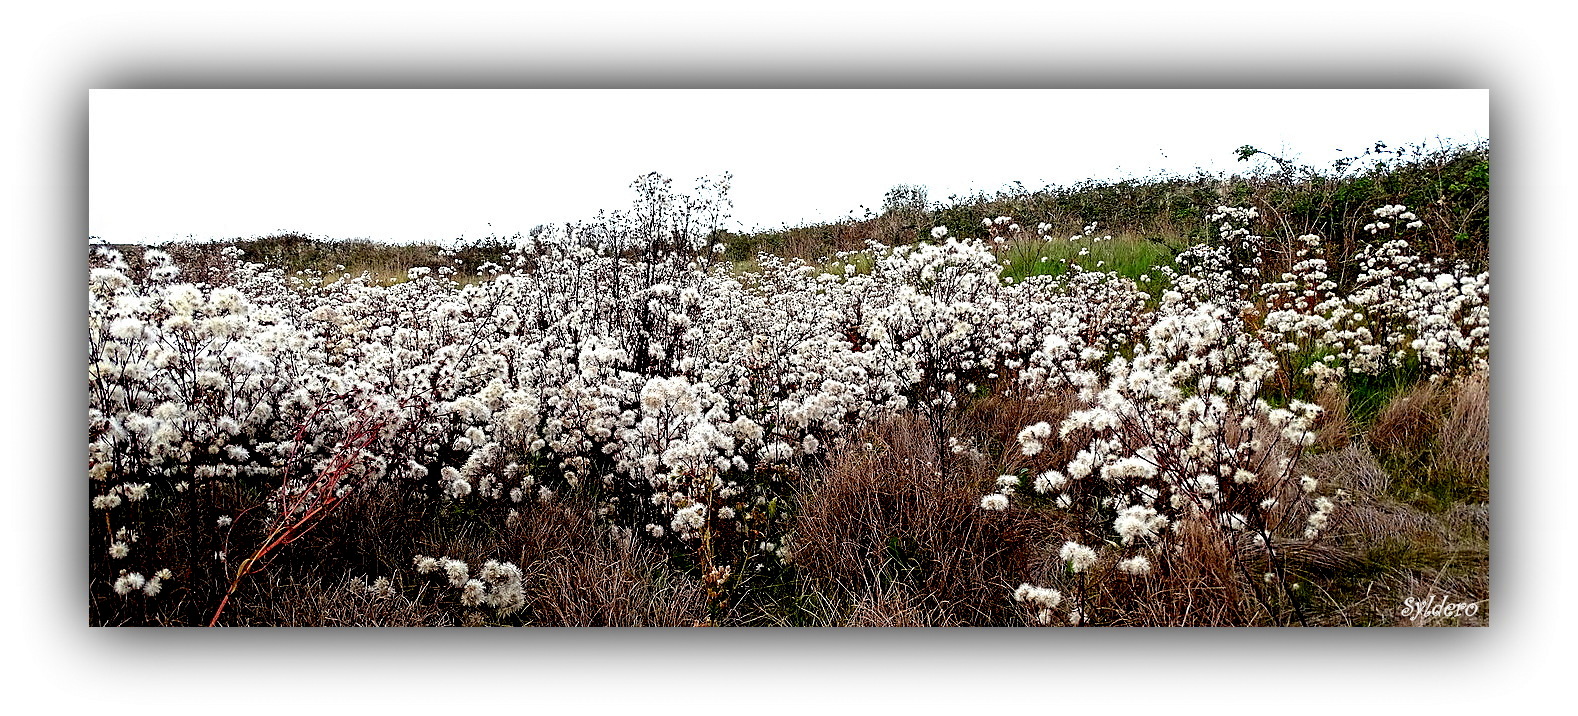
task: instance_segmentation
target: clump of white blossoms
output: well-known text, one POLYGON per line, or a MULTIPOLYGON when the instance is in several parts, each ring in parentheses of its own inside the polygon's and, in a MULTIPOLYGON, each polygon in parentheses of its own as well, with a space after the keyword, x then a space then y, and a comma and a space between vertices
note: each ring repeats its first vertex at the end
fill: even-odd
MULTIPOLYGON (((1389 273, 1376 268, 1359 276, 1359 292, 1343 296, 1327 275, 1317 237, 1301 237, 1300 261, 1279 282, 1257 283, 1258 269, 1233 261, 1229 248, 1198 246, 1179 255, 1181 271, 1161 271, 1171 283, 1129 356, 1097 355, 1058 335, 1045 339, 1030 364, 1047 368, 1035 384, 1074 391, 1079 404, 1055 430, 1046 422, 1027 426, 1017 435, 1021 454, 1036 461, 1054 441, 1076 441, 1073 460, 1032 467, 1034 494, 1022 497, 1005 488, 982 499, 1003 510, 1010 500, 1050 498, 1054 506, 1092 516, 1106 514, 1111 531, 1092 537, 1148 552, 1117 561, 1121 574, 1148 574, 1158 567, 1152 560, 1182 548, 1176 537, 1185 529, 1248 534, 1276 571, 1285 561, 1275 539, 1316 539, 1326 532, 1341 510, 1339 503, 1319 493, 1319 482, 1296 472, 1301 456, 1313 442, 1319 407, 1296 399, 1274 406, 1265 400, 1267 381, 1286 368, 1284 352, 1315 344, 1339 348, 1321 369, 1379 370, 1405 346, 1424 364, 1450 374, 1482 367, 1484 351, 1472 342, 1488 336, 1480 284, 1460 273, 1449 275, 1407 268, 1416 277, 1396 282, 1399 271, 1419 263, 1401 253, 1401 244, 1386 244, 1378 255, 1396 258, 1389 273), (1454 359, 1434 350, 1431 340, 1406 337, 1448 325, 1470 340, 1439 342, 1462 347, 1454 359), (1261 299, 1273 308, 1258 329, 1245 322, 1261 299), (1365 326, 1392 328, 1375 344, 1365 326), (1470 293, 1453 287, 1475 286, 1470 293)), ((1243 224, 1255 217, 1252 211, 1222 210, 1224 241, 1259 241, 1243 224)), ((1070 542, 1062 556, 1075 570, 1095 560, 1070 542)))
POLYGON ((1059 605, 1062 600, 1062 595, 1057 589, 1038 587, 1026 583, 1020 585, 1013 594, 1014 601, 1024 602, 1037 607, 1050 609, 1059 605))
POLYGON ((1146 505, 1130 505, 1122 510, 1113 522, 1113 530, 1121 537, 1123 545, 1128 545, 1137 539, 1148 541, 1156 539, 1171 522, 1168 518, 1157 513, 1156 508, 1146 505))
POLYGON ((387 576, 380 576, 367 586, 367 593, 371 596, 377 599, 386 599, 394 597, 397 593, 392 581, 387 576))
POLYGON ((1035 456, 1041 452, 1045 442, 1051 438, 1053 429, 1047 422, 1040 422, 1023 429, 1017 437, 1022 449, 1022 453, 1027 456, 1035 456))
POLYGON ((467 580, 469 571, 469 567, 464 561, 445 558, 442 562, 442 568, 451 585, 456 586, 463 586, 467 580))
MULTIPOLYGON (((1421 257, 1403 236, 1362 248, 1355 260, 1359 269, 1352 291, 1340 294, 1329 273, 1323 242, 1316 236, 1303 236, 1296 263, 1276 281, 1263 284, 1260 289, 1269 307, 1260 332, 1289 354, 1321 348, 1326 351, 1324 357, 1303 370, 1320 386, 1339 384, 1348 374, 1378 375, 1416 361, 1432 381, 1451 381, 1488 368, 1489 344, 1489 273, 1473 271, 1463 261, 1453 264, 1421 257)), ((1423 225, 1402 205, 1389 205, 1375 211, 1377 217, 1407 221, 1399 227, 1382 220, 1364 227, 1371 233, 1391 235, 1423 225)))
MULTIPOLYGON (((788 496, 787 473, 835 448, 848 430, 898 410, 942 411, 957 403, 956 393, 1023 369, 1045 335, 1080 328, 1080 344, 1101 352, 1120 339, 1141 294, 1095 275, 1005 285, 990 243, 933 232, 939 246, 870 246, 862 257, 840 256, 844 271, 822 272, 809 262, 761 256, 759 273, 735 274, 707 237, 721 219, 726 181, 689 198, 672 192, 660 177, 642 177, 635 209, 526 238, 491 280, 460 286, 450 269, 411 269, 405 282, 386 284, 364 276, 289 275, 229 256, 229 287, 182 282, 174 270, 135 275, 114 255, 89 277, 90 478, 121 487, 93 499, 101 511, 154 494, 189 495, 191 487, 222 480, 270 478, 316 468, 335 452, 335 430, 359 408, 332 404, 332 397, 354 391, 368 402, 402 406, 359 465, 369 489, 399 499, 450 500, 519 524, 535 504, 595 486, 604 513, 659 540, 692 538, 700 516, 726 535, 771 526, 754 501, 788 496), (309 415, 314 424, 298 447, 294 435, 309 415)), ((1017 223, 1000 216, 987 222, 998 236, 1015 233, 1017 223)), ((157 252, 149 266, 169 265, 157 252)))
POLYGON ((1070 541, 1064 544, 1059 553, 1060 558, 1064 561, 1072 572, 1079 573, 1087 571, 1097 560, 1098 556, 1095 549, 1070 541))
MULTIPOLYGON (((462 606, 474 608, 486 607, 494 610, 498 617, 507 617, 520 611, 526 604, 522 571, 514 563, 486 560, 475 578, 471 578, 469 565, 461 560, 414 555, 413 562, 419 575, 442 571, 449 585, 459 589, 458 601, 462 606)), ((377 593, 392 594, 393 590, 386 578, 381 577, 373 586, 377 593)))
POLYGON ((1141 575, 1150 573, 1152 569, 1152 565, 1149 559, 1143 555, 1140 555, 1121 560, 1117 564, 1117 569, 1121 572, 1132 575, 1141 575))
POLYGON ((693 539, 707 524, 707 510, 705 504, 694 504, 676 511, 670 523, 670 527, 683 539, 693 539))
POLYGON ((1055 492, 1063 487, 1067 484, 1067 478, 1061 473, 1055 470, 1047 470, 1036 476, 1033 484, 1033 488, 1036 493, 1042 495, 1055 492))
POLYGON ((1314 538, 1330 524, 1332 514, 1335 510, 1335 504, 1330 498, 1322 496, 1314 499, 1314 511, 1310 513, 1307 519, 1307 526, 1304 532, 1305 538, 1314 538))
POLYGON ((1051 588, 1039 587, 1024 583, 1019 586, 1013 594, 1014 601, 1025 604, 1036 611, 1036 619, 1039 624, 1046 625, 1050 623, 1052 616, 1052 609, 1056 608, 1062 601, 1063 597, 1059 591, 1051 588))
POLYGON ((131 592, 141 589, 147 584, 147 580, 139 572, 123 572, 113 584, 113 588, 116 593, 122 595, 127 595, 131 592))

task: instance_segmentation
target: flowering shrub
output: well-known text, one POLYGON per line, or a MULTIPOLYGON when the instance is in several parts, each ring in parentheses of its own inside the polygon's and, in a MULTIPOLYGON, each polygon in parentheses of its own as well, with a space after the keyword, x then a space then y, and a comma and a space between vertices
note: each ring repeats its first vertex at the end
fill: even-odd
MULTIPOLYGON (((1327 354, 1304 370, 1318 387, 1341 382, 1347 374, 1378 375, 1407 365, 1418 366, 1433 383, 1463 378, 1488 368, 1489 336, 1489 273, 1473 271, 1464 261, 1448 265, 1440 259, 1426 259, 1413 252, 1404 237, 1365 246, 1358 255, 1353 290, 1340 294, 1329 272, 1320 237, 1299 237, 1305 246, 1297 251, 1298 262, 1277 281, 1261 287, 1269 308, 1262 329, 1269 340, 1280 341, 1280 350, 1291 354, 1318 344, 1327 354)), ((1399 205, 1388 205, 1375 210, 1376 221, 1363 227, 1371 234, 1407 232, 1423 225, 1414 214, 1399 205)))
MULTIPOLYGON (((99 249, 88 282, 89 468, 95 590, 154 599, 167 582, 223 591, 251 569, 225 551, 277 543, 294 518, 353 497, 415 511, 446 511, 494 527, 519 525, 547 502, 586 504, 615 531, 693 558, 714 591, 738 582, 748 564, 793 565, 791 518, 801 477, 861 427, 909 411, 944 432, 954 411, 989 390, 1075 394, 1080 407, 1059 424, 1030 424, 1017 436, 1019 453, 1034 462, 1052 442, 1077 445, 1074 460, 1004 477, 979 503, 987 511, 1042 504, 1079 516, 1091 542, 1063 556, 1073 574, 1111 563, 1129 577, 1168 573, 1189 524, 1258 543, 1257 569, 1283 576, 1277 540, 1319 538, 1341 509, 1297 469, 1318 409, 1302 401, 1268 404, 1267 383, 1290 365, 1289 354, 1319 346, 1327 356, 1306 370, 1319 383, 1415 361, 1440 381, 1467 374, 1488 361, 1488 274, 1414 258, 1399 239, 1369 253, 1350 287, 1337 286, 1313 236, 1280 281, 1261 283, 1253 212, 1222 207, 1220 244, 1195 246, 1155 272, 1158 292, 1111 272, 1074 266, 1061 276, 1001 277, 1003 240, 1025 231, 1010 217, 987 218, 988 239, 957 239, 939 226, 928 243, 894 247, 874 243, 839 271, 763 253, 749 273, 722 259, 716 232, 726 201, 726 181, 682 197, 654 174, 639 180, 636 207, 523 238, 503 263, 475 267, 487 279, 462 286, 448 266, 413 268, 404 283, 380 283, 370 276, 290 274, 226 254, 229 285, 183 282, 180 268, 158 249, 147 251, 136 272, 113 250, 99 249)), ((443 571, 466 607, 488 606, 503 618, 522 608, 520 568, 488 561, 472 579, 465 561, 416 557, 418 573, 443 571)), ((1013 596, 1038 611, 1072 605, 1075 623, 1091 616, 1079 591, 1026 586, 1013 596)), ((1417 223, 1400 207, 1386 207, 1372 228, 1378 232, 1417 223)))
MULTIPOLYGON (((1279 540, 1314 540, 1333 525, 1341 495, 1321 496, 1318 481, 1297 471, 1302 451, 1314 442, 1312 427, 1320 407, 1297 399, 1275 408, 1264 399, 1268 380, 1300 345, 1289 338, 1312 339, 1369 373, 1405 356, 1386 349, 1416 335, 1408 345, 1437 381, 1484 366, 1487 313, 1479 310, 1488 291, 1488 274, 1465 278, 1412 268, 1405 279, 1369 260, 1352 295, 1338 296, 1321 260, 1300 249, 1300 262, 1278 282, 1252 287, 1258 268, 1232 259, 1230 248, 1199 246, 1180 257, 1186 270, 1175 275, 1130 357, 1084 350, 1057 334, 1047 336, 1032 362, 1047 368, 1041 380, 1077 390, 1081 406, 1055 427, 1044 422, 1025 427, 1017 436, 1023 455, 1035 457, 1054 439, 1085 445, 1069 463, 1042 465, 1029 480, 1006 475, 981 503, 983 509, 1004 510, 1018 490, 1077 516, 1091 538, 1105 542, 1119 573, 1135 575, 1170 571, 1170 562, 1185 556, 1183 533, 1206 531, 1231 544, 1245 536, 1253 548, 1233 554, 1234 568, 1246 574, 1254 569, 1296 606, 1279 540), (1368 310, 1371 324, 1388 327, 1378 348, 1369 330, 1334 331, 1332 325, 1368 310), (1258 303, 1273 306, 1259 331, 1247 324, 1258 303)), ((1258 242, 1243 225, 1255 212, 1222 207, 1223 241, 1258 242)), ((1092 549, 1069 541, 1060 554, 1070 573, 1086 573, 1099 557, 1092 549)), ((1419 264, 1403 254, 1406 244, 1394 241, 1380 251, 1395 267, 1419 264)), ((1258 599, 1274 617, 1281 611, 1278 600, 1251 581, 1258 599)), ((1318 362, 1312 372, 1321 383, 1333 381, 1335 369, 1318 362)), ((1070 609, 1072 624, 1089 617, 1081 599, 1070 609)), ((1412 219, 1401 207, 1385 207, 1376 216, 1412 219)), ((1304 244, 1318 248, 1319 238, 1306 235, 1304 244)), ((1048 620, 1044 599, 1037 620, 1048 620)))

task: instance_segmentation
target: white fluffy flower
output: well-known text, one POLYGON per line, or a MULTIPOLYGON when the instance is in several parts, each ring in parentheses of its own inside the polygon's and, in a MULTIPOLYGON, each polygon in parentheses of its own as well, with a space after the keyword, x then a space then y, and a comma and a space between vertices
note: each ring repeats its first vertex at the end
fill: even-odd
POLYGON ((468 578, 469 568, 467 564, 463 561, 445 558, 442 562, 442 566, 448 579, 453 586, 460 586, 464 585, 468 578))
POLYGON ((705 504, 696 503, 676 511, 669 526, 683 537, 694 533, 700 530, 705 526, 707 518, 707 508, 705 504))
POLYGON ((1170 522, 1165 516, 1159 515, 1153 507, 1142 505, 1134 505, 1121 510, 1113 524, 1114 530, 1121 536, 1123 544, 1130 544, 1135 538, 1154 539, 1170 522))
POLYGON ((113 587, 116 593, 123 596, 128 594, 133 591, 143 588, 146 582, 145 578, 141 574, 134 572, 122 574, 114 583, 113 587))
POLYGON ((1306 538, 1314 538, 1329 525, 1332 514, 1335 510, 1335 504, 1330 498, 1322 496, 1314 500, 1315 509, 1307 518, 1308 522, 1304 534, 1306 538))
POLYGON ((1097 561, 1097 554, 1094 549, 1068 540, 1060 550, 1060 558, 1067 563, 1070 569, 1076 573, 1085 571, 1097 561))
POLYGON ((1040 609, 1051 609, 1059 605, 1063 595, 1056 589, 1038 587, 1024 583, 1015 590, 1013 597, 1015 601, 1029 604, 1040 609))
POLYGON ((1044 441, 1049 439, 1052 434, 1052 428, 1047 422, 1040 422, 1025 428, 1018 434, 1017 438, 1021 446, 1022 453, 1027 456, 1033 456, 1039 454, 1044 449, 1044 441))
POLYGON ((1038 475, 1034 482, 1034 490, 1039 494, 1045 494, 1062 488, 1067 482, 1067 478, 1061 473, 1054 470, 1049 470, 1039 475, 1038 475))
POLYGON ((1149 559, 1142 555, 1140 555, 1119 561, 1117 565, 1118 570, 1127 574, 1136 575, 1148 574, 1153 569, 1149 559))

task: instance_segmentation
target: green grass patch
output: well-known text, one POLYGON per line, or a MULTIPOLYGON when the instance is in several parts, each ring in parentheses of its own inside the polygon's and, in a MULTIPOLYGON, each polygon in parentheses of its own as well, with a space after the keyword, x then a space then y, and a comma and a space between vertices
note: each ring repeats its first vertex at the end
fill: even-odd
POLYGON ((1085 239, 1074 241, 1063 238, 1021 240, 1010 244, 1000 253, 1003 277, 1019 281, 1031 276, 1062 276, 1076 266, 1087 271, 1111 272, 1146 284, 1157 278, 1156 271, 1160 266, 1174 266, 1174 256, 1186 243, 1178 239, 1149 239, 1125 234, 1105 241, 1085 239))
POLYGON ((870 251, 864 251, 830 259, 814 264, 820 273, 829 273, 837 275, 849 275, 849 268, 853 266, 853 275, 869 275, 875 266, 876 258, 870 251))
POLYGON ((1380 463, 1392 476, 1387 488, 1387 494, 1397 500, 1431 513, 1443 512, 1458 504, 1488 503, 1488 482, 1438 464, 1433 448, 1418 453, 1388 454, 1380 457, 1380 463))
POLYGON ((1349 373, 1346 380, 1346 386, 1349 393, 1349 413, 1356 426, 1365 427, 1373 424, 1381 409, 1396 396, 1410 389, 1419 383, 1422 373, 1415 361, 1380 375, 1369 375, 1349 373))
POLYGON ((1488 549, 1483 545, 1431 545, 1392 536, 1370 545, 1360 551, 1351 568, 1344 572, 1340 577, 1367 579, 1407 571, 1431 574, 1446 570, 1450 572, 1467 573, 1480 568, 1488 559, 1488 549))

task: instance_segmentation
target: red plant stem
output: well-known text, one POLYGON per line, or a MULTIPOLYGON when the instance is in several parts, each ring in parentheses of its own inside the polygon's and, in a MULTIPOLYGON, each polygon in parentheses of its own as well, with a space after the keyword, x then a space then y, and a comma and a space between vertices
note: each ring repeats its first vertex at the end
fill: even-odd
MULTIPOLYGON (((289 545, 316 527, 345 497, 336 490, 345 474, 354 466, 356 456, 376 438, 385 423, 364 416, 351 429, 327 468, 321 472, 293 498, 287 497, 289 485, 289 460, 284 468, 281 486, 277 493, 281 498, 280 512, 262 545, 238 566, 237 572, 208 625, 215 626, 232 596, 247 576, 259 569, 262 562, 276 550, 289 545), (318 504, 308 508, 309 501, 315 497, 318 504), (289 517, 299 511, 300 515, 293 520, 289 517)), ((327 406, 356 392, 352 391, 334 397, 314 410, 298 430, 291 457, 293 461, 305 437, 306 430, 312 419, 327 406)))

